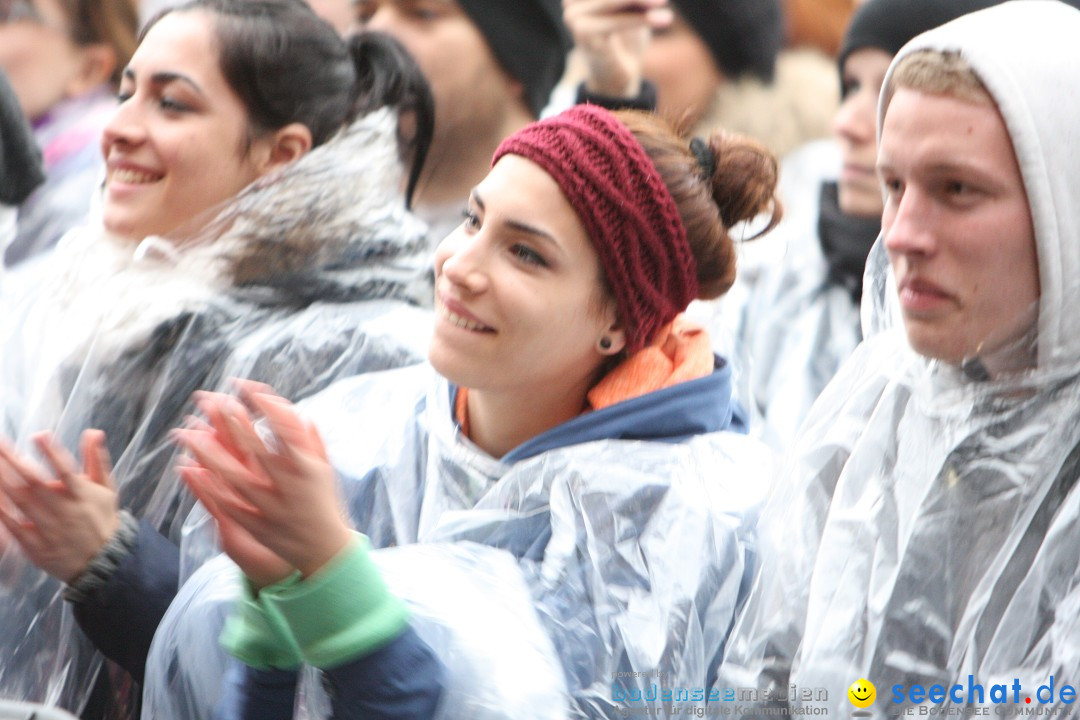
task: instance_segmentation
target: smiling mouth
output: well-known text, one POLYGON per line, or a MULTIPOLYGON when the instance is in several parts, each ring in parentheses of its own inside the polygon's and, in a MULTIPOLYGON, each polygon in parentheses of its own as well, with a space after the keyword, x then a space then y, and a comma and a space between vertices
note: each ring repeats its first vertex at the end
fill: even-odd
POLYGON ((136 185, 143 184, 149 184, 159 181, 162 176, 128 168, 120 168, 113 171, 110 176, 110 181, 136 185))
POLYGON ((454 313, 447 309, 444 305, 440 305, 441 315, 449 322, 456 327, 474 332, 489 333, 495 333, 494 329, 481 323, 475 322, 454 313))
POLYGON ((861 701, 866 699, 870 697, 870 694, 868 693, 864 696, 860 696, 860 695, 856 693, 852 693, 855 698, 861 701))

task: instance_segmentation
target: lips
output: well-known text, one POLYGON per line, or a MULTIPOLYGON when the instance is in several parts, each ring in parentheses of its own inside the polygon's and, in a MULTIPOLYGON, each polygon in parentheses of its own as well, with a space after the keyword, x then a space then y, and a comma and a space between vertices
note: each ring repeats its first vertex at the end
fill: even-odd
POLYGON ((438 311, 440 316, 456 327, 472 332, 485 333, 494 333, 495 329, 485 323, 472 313, 467 310, 461 303, 440 293, 438 297, 438 311))
POLYGON ((163 174, 133 163, 125 162, 109 162, 108 182, 129 185, 141 185, 150 184, 161 180, 164 176, 163 174))
POLYGON ((937 285, 929 281, 919 278, 906 278, 898 284, 898 292, 901 306, 906 312, 915 314, 931 312, 953 302, 953 296, 937 285))
POLYGON ((871 165, 865 165, 850 162, 843 165, 841 172, 840 181, 848 183, 871 184, 877 186, 877 176, 875 167, 871 165))

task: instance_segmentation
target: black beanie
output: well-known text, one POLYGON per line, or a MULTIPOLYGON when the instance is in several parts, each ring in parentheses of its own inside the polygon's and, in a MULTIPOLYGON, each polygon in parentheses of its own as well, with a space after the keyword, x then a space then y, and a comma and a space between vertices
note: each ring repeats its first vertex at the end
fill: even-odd
POLYGON ((566 57, 571 45, 569 34, 563 25, 560 0, 458 0, 459 4, 485 37, 496 58, 507 72, 524 86, 526 102, 536 117, 547 104, 552 91, 561 78, 565 67, 566 57))
POLYGON ((779 0, 673 0, 673 4, 680 15, 702 39, 708 47, 718 67, 726 77, 736 78, 745 74, 750 74, 770 83, 773 78, 776 58, 783 42, 783 14, 779 0))
POLYGON ((19 205, 45 178, 43 173, 41 154, 16 97, 4 73, 0 70, 0 205, 19 205))
POLYGON ((909 41, 922 33, 966 14, 999 4, 1005 0, 869 0, 857 9, 844 36, 838 58, 841 75, 846 57, 856 50, 864 48, 880 49, 893 57, 909 41))

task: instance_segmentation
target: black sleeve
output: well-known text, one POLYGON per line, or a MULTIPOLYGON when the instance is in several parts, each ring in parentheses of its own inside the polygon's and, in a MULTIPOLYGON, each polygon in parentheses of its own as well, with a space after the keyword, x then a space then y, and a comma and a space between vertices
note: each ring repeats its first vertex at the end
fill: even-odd
MULTIPOLYGON (((331 701, 333 720, 428 720, 434 716, 443 690, 445 670, 428 646, 409 626, 387 645, 372 653, 323 672, 323 685, 331 701)), ((295 670, 259 670, 233 660, 228 669, 222 699, 215 711, 214 720, 287 720, 292 717, 299 673, 295 670)))
POLYGON ((409 720, 426 720, 434 716, 444 686, 445 669, 429 647, 412 628, 408 627, 404 632, 387 645, 370 654, 332 669, 324 670, 324 685, 331 699, 334 720, 387 720, 394 718, 409 720))
POLYGON ((611 96, 587 92, 584 81, 577 86, 576 104, 593 104, 609 110, 632 110, 655 111, 657 106, 657 93, 656 86, 647 80, 643 80, 638 96, 625 97, 611 96))
POLYGON ((140 521, 139 533, 134 547, 106 584, 73 608, 75 618, 83 631, 103 654, 121 666, 142 684, 147 656, 158 625, 178 591, 180 550, 144 521, 140 521))

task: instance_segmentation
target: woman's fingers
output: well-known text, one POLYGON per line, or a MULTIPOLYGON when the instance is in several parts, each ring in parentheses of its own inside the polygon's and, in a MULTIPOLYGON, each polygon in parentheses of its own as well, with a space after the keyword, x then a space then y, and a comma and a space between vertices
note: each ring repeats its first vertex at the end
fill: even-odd
POLYGON ((244 507, 237 507, 240 511, 261 513, 274 506, 276 492, 274 486, 259 478, 216 441, 216 437, 204 432, 184 429, 174 430, 174 436, 202 467, 212 473, 219 482, 215 484, 216 497, 221 505, 221 488, 226 487, 233 491, 244 503, 244 507))
POLYGON ((67 450, 60 445, 54 442, 51 433, 42 432, 36 434, 31 438, 35 446, 44 459, 56 478, 60 480, 67 489, 74 495, 79 491, 77 477, 79 473, 75 460, 67 450))
POLYGON ((36 526, 41 525, 52 526, 60 509, 59 505, 64 499, 56 490, 63 490, 66 486, 41 479, 38 473, 24 461, 12 452, 10 446, 0 453, 0 487, 7 498, 24 518, 36 526))
POLYGON ((106 444, 106 437, 103 431, 95 429, 88 429, 82 433, 80 440, 80 453, 83 459, 84 472, 92 482, 115 492, 116 490, 112 477, 112 462, 106 444))
POLYGON ((33 524, 28 520, 17 517, 6 504, 0 501, 0 522, 11 536, 24 548, 29 552, 36 544, 36 535, 33 524))
POLYGON ((299 466, 310 455, 318 452, 319 447, 313 447, 308 426, 300 417, 289 402, 277 396, 261 393, 250 395, 250 402, 266 419, 280 446, 278 450, 281 455, 299 466))

